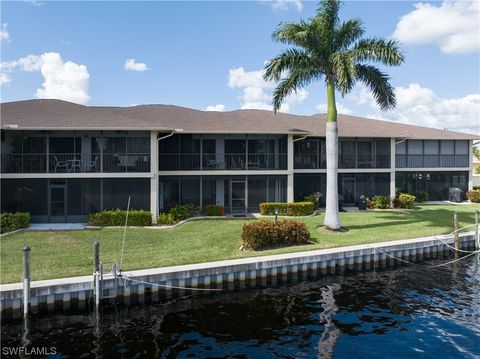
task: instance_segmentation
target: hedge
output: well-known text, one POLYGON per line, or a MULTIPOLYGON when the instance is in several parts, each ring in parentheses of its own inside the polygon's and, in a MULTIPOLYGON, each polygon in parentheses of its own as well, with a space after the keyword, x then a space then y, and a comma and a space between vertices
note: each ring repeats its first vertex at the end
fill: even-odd
POLYGON ((371 200, 367 200, 367 204, 372 208, 381 209, 387 209, 391 207, 391 198, 388 196, 384 196, 376 195, 378 196, 374 196, 371 200))
POLYGON ((480 203, 480 189, 474 189, 476 190, 468 191, 466 194, 467 198, 472 202, 476 203, 480 203))
MULTIPOLYGON (((108 226, 125 226, 126 215, 127 211, 118 209, 115 210, 109 210, 90 214, 87 219, 87 225, 107 227, 108 226)), ((152 223, 152 219, 151 212, 143 210, 130 210, 128 214, 128 225, 133 226, 150 226, 152 223)))
POLYGON ((223 207, 219 205, 208 205, 206 208, 206 215, 209 216, 224 216, 224 207, 223 207))
POLYGON ((255 250, 274 246, 308 244, 310 239, 310 234, 307 229, 305 223, 294 221, 284 220, 276 222, 265 220, 262 220, 250 223, 245 223, 243 226, 242 238, 243 242, 243 248, 249 250, 255 250))
POLYGON ((157 224, 164 225, 170 225, 175 223, 175 221, 170 213, 161 213, 160 214, 157 220, 157 224))
POLYGON ((30 223, 30 214, 27 212, 4 212, 0 214, 0 233, 4 233, 11 232, 15 230, 28 227, 30 223))
POLYGON ((260 215, 275 215, 275 209, 278 208, 278 215, 295 216, 302 216, 309 215, 313 213, 315 208, 315 204, 311 202, 294 202, 284 203, 266 202, 260 204, 260 215))
POLYGON ((415 204, 416 198, 415 196, 410 194, 404 193, 400 193, 397 198, 395 198, 393 202, 395 208, 413 209, 415 204))

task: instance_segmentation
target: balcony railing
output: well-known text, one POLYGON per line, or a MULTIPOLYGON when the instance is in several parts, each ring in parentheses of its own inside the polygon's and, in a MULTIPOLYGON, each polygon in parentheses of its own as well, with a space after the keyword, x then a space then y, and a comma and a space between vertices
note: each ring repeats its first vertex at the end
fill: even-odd
POLYGON ((175 154, 159 154, 159 170, 164 171, 198 171, 203 170, 207 171, 214 170, 281 170, 287 168, 287 154, 256 154, 232 153, 198 154, 173 153, 175 154))
POLYGON ((98 154, 2 154, 1 159, 1 167, 2 173, 81 173, 104 172, 150 172, 150 154, 105 154, 98 154))
POLYGON ((420 154, 418 155, 396 155, 396 168, 434 168, 457 167, 469 167, 469 155, 424 155, 420 154))
MULTIPOLYGON (((390 155, 377 155, 375 156, 357 156, 356 162, 354 156, 340 156, 338 167, 344 169, 353 168, 351 169, 359 168, 390 168, 390 155)), ((294 164, 296 169, 326 169, 326 163, 325 159, 319 157, 319 156, 315 154, 313 155, 294 155, 294 164)))

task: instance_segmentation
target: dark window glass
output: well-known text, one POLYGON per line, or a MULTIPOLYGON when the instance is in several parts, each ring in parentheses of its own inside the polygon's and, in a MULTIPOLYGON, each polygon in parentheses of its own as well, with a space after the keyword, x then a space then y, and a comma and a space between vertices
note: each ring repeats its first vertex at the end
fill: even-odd
POLYGON ((150 138, 146 137, 128 137, 126 138, 127 144, 127 153, 132 154, 150 154, 150 138))
POLYGON ((128 197, 131 196, 130 209, 139 209, 150 210, 150 179, 103 179, 103 196, 104 194, 103 203, 104 209, 127 209, 128 197))
POLYGON ((193 204, 200 207, 200 177, 185 177, 181 179, 181 204, 193 204))
POLYGON ((355 166, 355 141, 340 141, 340 167, 343 168, 354 168, 355 166))
POLYGON ((372 168, 373 166, 373 145, 372 141, 357 141, 357 167, 360 168, 372 168))
POLYGON ((24 153, 27 154, 42 154, 46 153, 46 137, 24 137, 24 153))
POLYGON ((248 179, 248 205, 250 211, 259 212, 259 204, 267 201, 267 176, 258 177, 249 176, 248 179))
POLYGON ((68 179, 67 186, 67 215, 85 215, 102 210, 101 209, 101 198, 100 200, 101 179, 68 179))
POLYGON ((105 137, 103 138, 104 144, 104 153, 109 154, 122 154, 126 153, 126 138, 124 137, 105 137))
POLYGON ((225 142, 225 153, 236 154, 244 154, 246 149, 246 141, 244 140, 238 140, 226 139, 225 142))
POLYGON ((212 139, 204 139, 202 145, 202 147, 203 153, 208 154, 215 154, 216 152, 216 140, 212 139))
POLYGON ((216 204, 216 180, 214 179, 204 179, 206 178, 202 179, 202 206, 204 209, 209 205, 216 204))
POLYGON ((319 191, 322 195, 321 200, 322 205, 325 203, 326 185, 326 174, 294 174, 294 197, 295 201, 303 201, 305 197, 313 194, 319 191))
POLYGON ((1 131, 1 150, 3 154, 22 154, 22 144, 23 138, 22 131, 1 131))
POLYGON ((164 210, 168 210, 170 208, 174 207, 180 203, 180 195, 179 190, 180 186, 178 177, 167 177, 162 179, 163 187, 163 201, 160 202, 164 210))
POLYGON ((397 191, 401 192, 410 193, 415 195, 421 192, 428 192, 428 200, 448 200, 449 192, 449 188, 454 187, 458 187, 464 192, 466 192, 468 187, 468 172, 396 172, 396 181, 397 191))
POLYGON ((33 216, 41 215, 48 216, 47 197, 48 179, 1 179, 1 189, 2 193, 1 198, 1 211, 15 212, 18 211, 27 211, 33 216))

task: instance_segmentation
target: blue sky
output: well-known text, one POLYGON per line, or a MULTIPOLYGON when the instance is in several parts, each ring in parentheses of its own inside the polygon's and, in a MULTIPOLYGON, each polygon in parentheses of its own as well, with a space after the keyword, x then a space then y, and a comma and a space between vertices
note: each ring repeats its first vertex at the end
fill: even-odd
MULTIPOLYGON (((271 41, 270 35, 281 21, 296 21, 313 15, 317 6, 316 2, 278 0, 274 1, 174 2, 1 2, 1 50, 2 70, 1 102, 36 98, 60 98, 90 105, 130 106, 134 104, 165 103, 201 109, 232 110, 240 108, 270 108, 270 93, 273 85, 260 80, 264 62, 286 47, 271 41)), ((345 99, 338 99, 340 112, 462 131, 478 132, 480 109, 480 66, 478 29, 480 25, 480 2, 457 1, 422 3, 403 1, 345 1, 341 13, 341 19, 360 17, 364 22, 367 36, 380 36, 399 40, 406 55, 406 62, 401 67, 384 69, 391 75, 391 82, 397 88, 398 108, 385 113, 377 109, 365 88, 359 84, 345 99)), ((302 90, 290 99, 282 110, 298 114, 324 113, 325 93, 322 82, 302 90)))

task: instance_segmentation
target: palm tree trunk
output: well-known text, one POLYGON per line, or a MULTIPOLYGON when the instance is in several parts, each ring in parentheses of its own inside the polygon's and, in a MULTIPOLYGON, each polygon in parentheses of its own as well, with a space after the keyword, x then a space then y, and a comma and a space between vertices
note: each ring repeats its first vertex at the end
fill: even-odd
POLYGON ((340 223, 338 203, 338 140, 337 113, 335 99, 335 89, 333 84, 329 82, 327 85, 327 99, 328 103, 327 112, 326 135, 327 177, 326 200, 326 207, 324 223, 326 229, 337 230, 341 227, 340 223))

